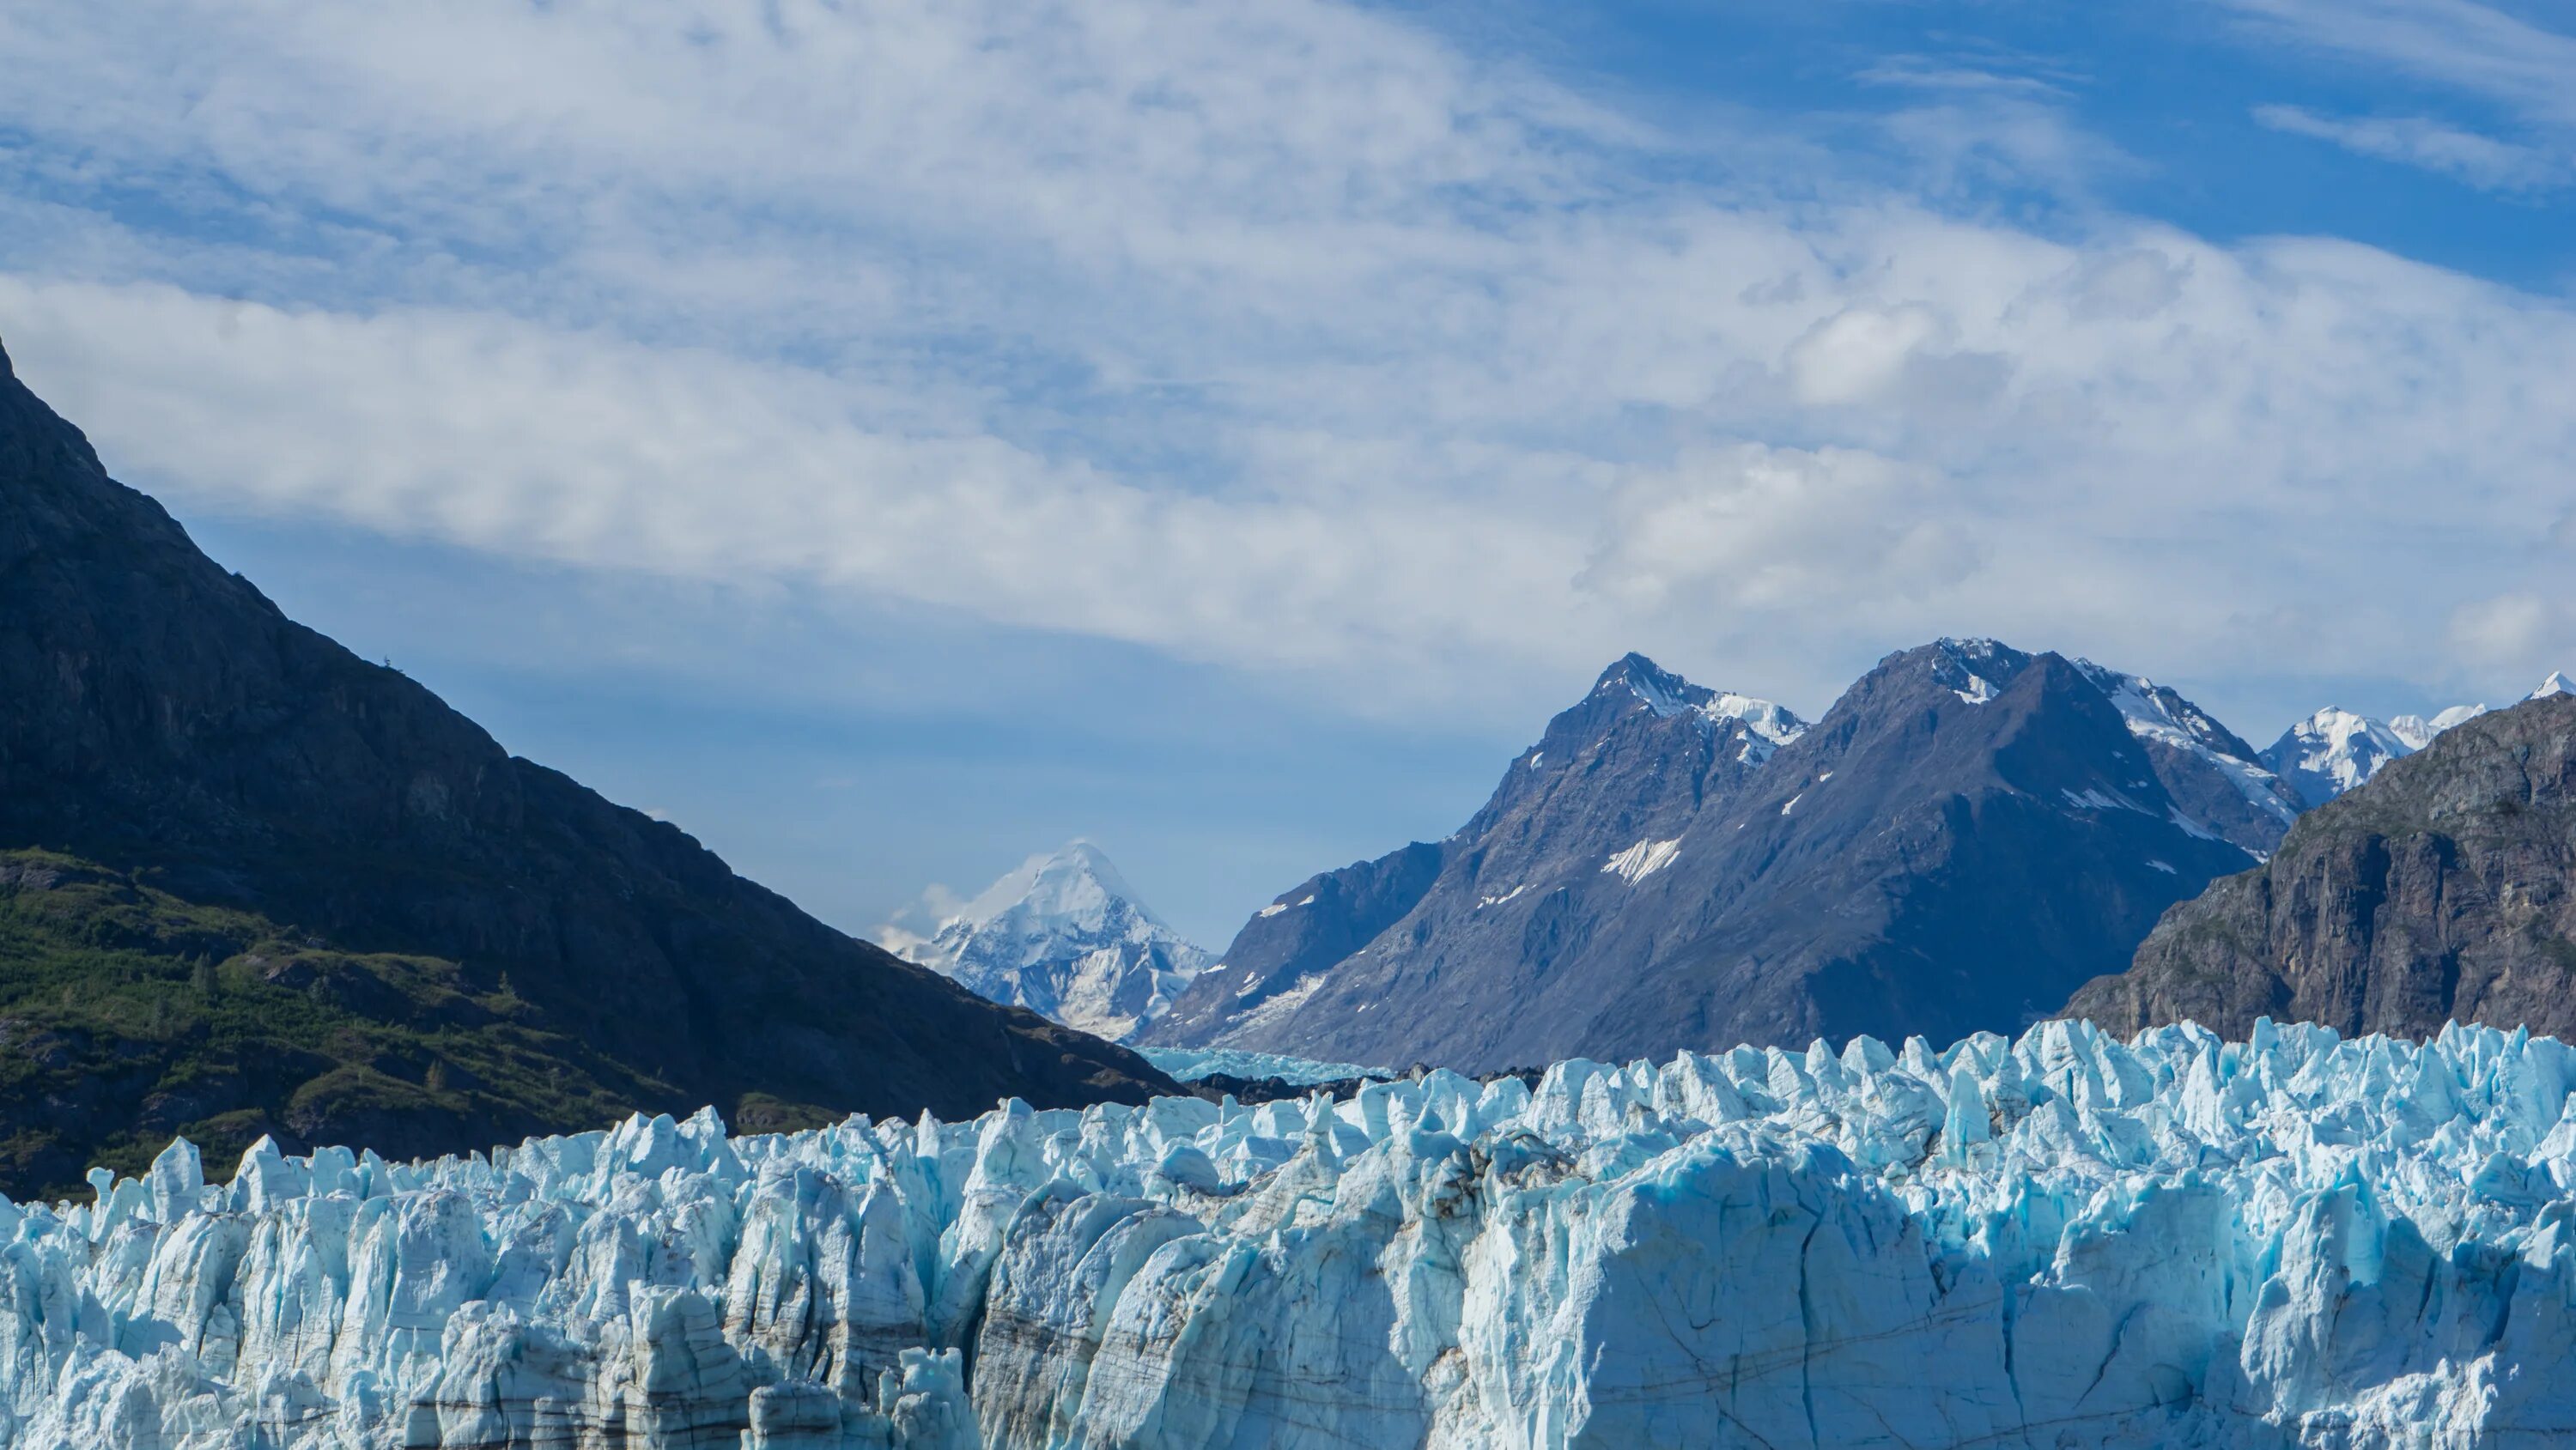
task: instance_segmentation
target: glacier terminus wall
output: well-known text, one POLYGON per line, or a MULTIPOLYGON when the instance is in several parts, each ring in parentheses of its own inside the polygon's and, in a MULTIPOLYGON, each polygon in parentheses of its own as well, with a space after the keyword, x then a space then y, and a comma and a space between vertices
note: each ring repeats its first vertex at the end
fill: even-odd
POLYGON ((2576 1444, 2576 1055, 2555 1041, 2456 1026, 2425 1045, 2263 1023, 2240 1045, 2182 1026, 2117 1043, 2081 1023, 2046 1023, 2020 1038, 1683 1055, 1663 1065, 1559 1063, 1536 1086, 1443 1074, 1249 1108, 1186 1099, 1059 1113, 1009 1105, 967 1124, 850 1121, 828 1131, 734 1138, 706 1113, 424 1164, 255 1147, 219 1186, 178 1143, 139 1181, 95 1175, 96 1203, 0 1207, 0 1444, 32 1447, 685 1447, 689 1450, 1506 1447, 2532 1447, 2576 1444))

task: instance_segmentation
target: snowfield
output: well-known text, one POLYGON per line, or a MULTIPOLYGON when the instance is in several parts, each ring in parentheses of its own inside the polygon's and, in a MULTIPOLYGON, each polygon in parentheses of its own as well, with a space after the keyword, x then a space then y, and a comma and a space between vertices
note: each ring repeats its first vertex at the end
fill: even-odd
POLYGON ((1538 1084, 1431 1077, 1247 1109, 1189 1099, 1053 1113, 1012 1104, 967 1124, 853 1121, 802 1135, 730 1138, 708 1113, 420 1165, 253 1149, 228 1185, 207 1185, 184 1144, 88 1205, 0 1207, 0 1361, 11 1447, 151 1447, 1156 1447, 1225 1450, 1397 1447, 2540 1447, 2576 1435, 2576 1121, 2566 1111, 2576 1056, 2556 1041, 2457 1027, 2429 1045, 2264 1025, 2242 1046, 2178 1027, 2119 1044, 2081 1024, 2047 1023, 2018 1040, 1686 1055, 1662 1066, 1561 1063, 1538 1084))

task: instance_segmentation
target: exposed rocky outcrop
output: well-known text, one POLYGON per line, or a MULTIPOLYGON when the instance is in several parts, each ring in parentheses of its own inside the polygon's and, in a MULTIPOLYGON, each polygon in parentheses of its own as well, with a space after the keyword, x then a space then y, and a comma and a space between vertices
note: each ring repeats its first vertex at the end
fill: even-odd
POLYGON ((2064 1010, 2122 1031, 2188 1019, 2224 1032, 2247 1032, 2257 1016, 2318 1022, 2348 1033, 2426 1034, 2453 1020, 2576 1036, 2576 783, 2576 698, 2558 693, 2473 718, 2441 733, 2422 751, 2389 761, 2364 783, 2306 814, 2262 868, 2226 878, 2164 916, 2126 971, 2085 985, 2064 1010))
MULTIPOLYGON (((423 687, 292 622, 247 582, 211 563, 154 501, 109 479, 85 439, 19 383, 0 353, 0 738, 0 848, 50 847, 186 902, 255 913, 286 934, 355 954, 418 954, 452 963, 466 997, 509 991, 542 1030, 576 1041, 653 1088, 623 1106, 688 1110, 707 1102, 810 1121, 851 1111, 974 1113, 1007 1094, 1063 1105, 1169 1087, 1142 1059, 1024 1012, 1004 1009, 809 918, 784 899, 740 878, 682 831, 606 801, 560 773, 514 757, 423 687)), ((484 1146, 527 1125, 493 1120, 380 1145, 408 1153, 484 1146)), ((253 1125, 293 1142, 331 1141, 360 1126, 325 1118, 253 1125)), ((255 1109, 211 1086, 195 1110, 255 1109)), ((0 994, 13 973, 0 951, 0 994)))

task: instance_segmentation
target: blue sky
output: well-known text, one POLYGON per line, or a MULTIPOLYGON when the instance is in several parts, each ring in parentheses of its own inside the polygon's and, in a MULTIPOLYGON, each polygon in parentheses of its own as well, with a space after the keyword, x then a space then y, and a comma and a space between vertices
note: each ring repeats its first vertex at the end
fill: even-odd
POLYGON ((297 615, 436 687, 516 749, 671 818, 829 920, 863 931, 940 885, 964 893, 1071 834, 1098 839, 1161 911, 1211 944, 1304 874, 1454 828, 1548 715, 1624 649, 1813 715, 1878 654, 1946 632, 2084 654, 2176 684, 2258 742, 2327 701, 2384 713, 2511 696, 2576 655, 2576 18, 2562 6, 2431 0, 2224 0, 2123 7, 1908 3, 1360 6, 1326 0, 875 3, 471 0, 421 13, 287 1, 141 0, 0 12, 0 332, 24 376, 91 431, 107 460, 297 615))

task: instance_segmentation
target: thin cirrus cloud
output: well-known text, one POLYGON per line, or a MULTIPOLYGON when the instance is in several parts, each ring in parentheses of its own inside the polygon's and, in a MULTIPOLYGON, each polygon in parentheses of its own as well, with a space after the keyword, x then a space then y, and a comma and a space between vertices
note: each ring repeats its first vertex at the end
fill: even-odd
POLYGON ((2252 25, 2310 49, 2363 60, 2414 79, 2448 87, 2489 101, 2531 124, 2576 129, 2576 38, 2475 0, 2219 0, 2252 25))
POLYGON ((2425 114, 2339 116, 2285 103, 2256 107, 2255 120, 2271 129, 2321 140, 2366 156, 2449 175, 2472 186, 2499 191, 2535 191, 2565 186, 2576 177, 2576 38, 2474 0, 2371 0, 2327 4, 2314 0, 2223 0, 2253 26, 2311 50, 2361 60, 2414 82, 2462 96, 2497 116, 2511 137, 2425 114))
POLYGON ((2254 117, 2270 129, 2330 142, 2355 153, 2446 174, 2480 188, 2503 191, 2528 191, 2563 185, 2570 180, 2567 161, 2547 149, 2500 140, 2423 117, 2335 118, 2286 104, 2257 107, 2254 117))
MULTIPOLYGON (((2164 671, 2254 669, 2291 637, 2309 665, 2443 679, 2458 668, 2451 613, 2535 590, 2564 557, 2531 549, 2530 518, 2555 516, 2576 421, 2538 395, 2576 353, 2568 306, 2328 238, 2218 242, 2078 204, 2042 230, 1828 159, 1785 118, 1681 140, 1590 95, 1401 17, 1339 3, 723 5, 698 0, 445 6, 438 17, 275 0, 0 15, 0 127, 23 139, 0 156, 0 332, 30 378, 94 430, 112 464, 196 507, 307 517, 584 567, 925 603, 1007 627, 1077 632, 1302 679, 1361 709, 1408 690, 1562 689, 1565 675, 1638 644, 1819 704, 1853 654, 1943 632, 1993 631, 2164 671)), ((1942 129, 2053 186, 2094 150, 2026 86, 1941 112, 1942 129)), ((2517 669, 2572 643, 2547 619, 2467 632, 2517 669)), ((1926 144, 1918 111, 1890 121, 1892 152, 1926 144)))

